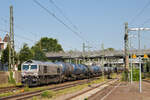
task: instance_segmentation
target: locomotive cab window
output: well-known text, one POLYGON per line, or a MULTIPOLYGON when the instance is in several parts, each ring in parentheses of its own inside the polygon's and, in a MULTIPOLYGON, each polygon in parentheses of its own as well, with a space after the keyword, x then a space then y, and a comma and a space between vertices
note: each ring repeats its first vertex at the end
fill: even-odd
POLYGON ((29 65, 23 65, 23 70, 28 70, 29 69, 29 65))
POLYGON ((31 70, 36 70, 37 69, 37 65, 31 65, 31 70))

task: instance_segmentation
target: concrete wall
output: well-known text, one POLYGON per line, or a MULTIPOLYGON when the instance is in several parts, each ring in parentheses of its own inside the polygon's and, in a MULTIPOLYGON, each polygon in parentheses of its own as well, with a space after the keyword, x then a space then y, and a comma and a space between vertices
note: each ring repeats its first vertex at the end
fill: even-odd
POLYGON ((8 83, 8 78, 9 72, 0 72, 0 84, 8 83))
POLYGON ((13 75, 14 75, 16 82, 19 83, 21 82, 21 72, 19 71, 15 71, 13 75))
MULTIPOLYGON (((0 75, 0 84, 3 84, 8 83, 9 72, 2 72, 1 70, 0 75)), ((21 82, 21 72, 15 71, 14 74, 13 74, 17 83, 21 82)))

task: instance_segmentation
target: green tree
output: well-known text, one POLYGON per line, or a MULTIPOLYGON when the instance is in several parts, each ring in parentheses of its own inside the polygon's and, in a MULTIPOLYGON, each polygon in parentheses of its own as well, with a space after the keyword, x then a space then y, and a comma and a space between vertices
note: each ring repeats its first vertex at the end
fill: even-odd
POLYGON ((115 49, 113 48, 109 48, 105 49, 105 51, 115 51, 115 49))
POLYGON ((31 49, 33 54, 33 59, 36 60, 43 60, 43 61, 47 60, 46 56, 45 55, 46 52, 56 52, 63 51, 62 46, 58 43, 57 39, 50 38, 46 37, 41 38, 34 46, 33 45, 31 49))
POLYGON ((44 61, 47 60, 47 59, 44 52, 41 50, 43 49, 41 49, 37 46, 33 46, 31 49, 33 53, 33 59, 36 60, 40 60, 44 61))
POLYGON ((20 63, 23 63, 25 61, 33 58, 33 55, 30 49, 27 44, 24 44, 22 49, 21 49, 19 53, 19 57, 20 63))
MULTIPOLYGON (((58 43, 57 39, 50 38, 46 37, 44 37, 40 39, 40 42, 39 40, 35 46, 39 47, 42 51, 47 52, 56 52, 63 51, 62 46, 58 43)), ((33 47, 34 47, 34 46, 33 45, 33 47)))
POLYGON ((9 49, 7 45, 6 50, 5 48, 2 52, 1 60, 2 64, 5 64, 9 62, 9 49))

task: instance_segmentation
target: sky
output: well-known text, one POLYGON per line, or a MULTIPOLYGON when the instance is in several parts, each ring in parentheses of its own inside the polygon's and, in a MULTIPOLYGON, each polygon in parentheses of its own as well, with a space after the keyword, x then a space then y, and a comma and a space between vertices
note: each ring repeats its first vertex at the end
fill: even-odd
MULTIPOLYGON (((79 33, 82 38, 80 38, 52 16, 49 14, 32 0, 0 0, 0 30, 5 30, 9 31, 9 9, 10 5, 13 5, 14 19, 15 47, 17 51, 22 47, 24 43, 27 43, 30 47, 36 43, 41 37, 49 37, 56 38, 62 46, 65 51, 72 50, 82 50, 82 46, 83 42, 84 42, 91 47, 90 50, 97 50, 101 49, 101 44, 104 44, 104 48, 108 48, 110 47, 114 48, 118 50, 123 50, 124 46, 124 23, 127 22, 129 23, 129 28, 136 27, 149 27, 150 23, 149 18, 150 20, 150 12, 149 14, 150 9, 149 0, 53 0, 54 2, 61 10, 65 15, 76 27, 73 27, 71 23, 62 16, 58 9, 55 7, 53 3, 49 2, 51 0, 36 0, 39 2, 51 12, 56 15, 56 16, 73 30, 79 33), (144 25, 140 26, 145 20, 146 22, 144 25), (138 14, 141 10, 141 12, 138 16, 138 14)), ((150 36, 149 31, 142 31, 141 34, 141 48, 150 48, 150 36)), ((129 32, 135 36, 132 40, 132 47, 136 49, 138 44, 137 37, 137 32, 129 32)), ((0 37, 4 37, 7 32, 0 31, 0 37)))

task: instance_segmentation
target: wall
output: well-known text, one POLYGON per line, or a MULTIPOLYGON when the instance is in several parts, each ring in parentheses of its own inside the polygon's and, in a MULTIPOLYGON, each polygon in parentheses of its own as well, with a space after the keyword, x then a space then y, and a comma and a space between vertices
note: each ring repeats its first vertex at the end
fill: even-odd
POLYGON ((0 72, 0 84, 8 83, 8 78, 9 72, 0 72))
MULTIPOLYGON (((9 72, 4 72, 0 71, 0 84, 3 84, 8 83, 9 72)), ((15 79, 17 83, 20 83, 21 81, 21 72, 17 71, 15 71, 14 74, 15 79)))

